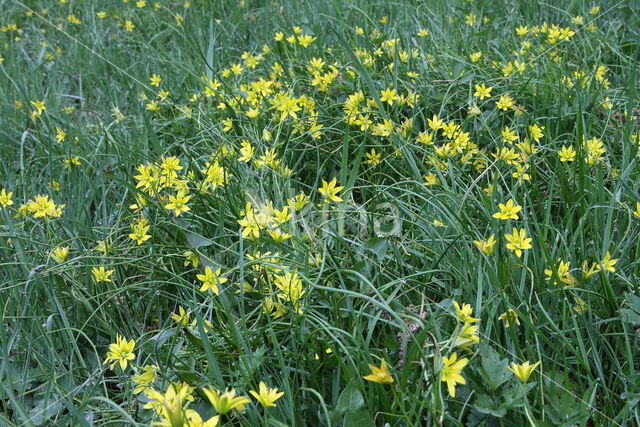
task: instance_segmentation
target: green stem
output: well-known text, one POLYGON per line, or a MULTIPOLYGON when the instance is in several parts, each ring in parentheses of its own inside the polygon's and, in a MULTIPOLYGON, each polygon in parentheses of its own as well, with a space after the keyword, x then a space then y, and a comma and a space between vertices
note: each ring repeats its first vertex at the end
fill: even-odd
POLYGON ((393 401, 398 403, 399 408, 402 412, 406 419, 410 419, 407 414, 405 410, 403 402, 397 398, 396 390, 394 385, 393 383, 390 387, 393 395, 393 401))
POLYGON ((530 411, 526 394, 526 383, 523 383, 524 403, 525 415, 528 421, 531 426, 536 426, 536 424, 533 419, 532 415, 530 411))

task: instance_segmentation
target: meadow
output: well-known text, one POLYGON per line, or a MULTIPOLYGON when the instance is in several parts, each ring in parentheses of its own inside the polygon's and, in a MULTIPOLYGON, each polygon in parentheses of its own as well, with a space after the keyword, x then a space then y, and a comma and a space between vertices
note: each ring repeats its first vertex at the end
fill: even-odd
POLYGON ((581 0, 550 2, 473 0, 297 0, 0 0, 0 424, 10 426, 74 425, 247 426, 327 425, 346 426, 574 426, 640 425, 640 106, 640 3, 634 0, 581 0))

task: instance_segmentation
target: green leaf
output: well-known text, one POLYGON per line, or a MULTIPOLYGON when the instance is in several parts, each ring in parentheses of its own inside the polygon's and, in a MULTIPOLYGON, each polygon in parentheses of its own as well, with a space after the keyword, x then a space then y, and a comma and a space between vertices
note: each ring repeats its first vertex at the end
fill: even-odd
POLYGON ((522 385, 519 381, 511 383, 508 387, 504 388, 501 396, 502 400, 501 406, 507 409, 523 406, 524 402, 525 394, 532 390, 532 389, 536 387, 536 382, 531 382, 527 383, 523 389, 522 385))
POLYGON ((159 333, 155 335, 149 340, 144 343, 141 348, 147 352, 153 353, 175 335, 177 330, 176 328, 170 328, 159 333))
POLYGON ((581 424, 580 421, 587 418, 588 414, 581 403, 579 403, 571 393, 561 392, 558 389, 558 392, 551 395, 546 406, 548 416, 555 425, 572 425, 581 424))
POLYGON ((475 401, 473 405, 476 410, 482 413, 494 416, 500 418, 505 417, 507 410, 496 402, 496 401, 486 394, 481 394, 475 401))
POLYGON ((61 401, 57 400, 56 396, 49 395, 45 398, 40 399, 37 404, 33 407, 29 413, 29 418, 31 422, 36 425, 42 425, 48 420, 52 417, 58 414, 64 407, 61 401))
POLYGON ((388 245, 388 242, 386 238, 378 237, 374 237, 367 240, 365 244, 365 248, 373 253, 380 259, 385 256, 388 245))
POLYGON ((481 345, 479 353, 482 361, 482 366, 480 370, 481 375, 486 384, 494 391, 511 378, 513 374, 508 368, 509 363, 507 359, 501 359, 497 353, 487 345, 481 345))
POLYGON ((210 246, 214 242, 200 235, 193 232, 185 232, 185 236, 190 245, 194 249, 198 249, 201 247, 210 246))
POLYGON ((364 406, 364 399, 361 393, 355 386, 353 382, 350 382, 347 386, 342 392, 338 398, 337 404, 335 410, 337 412, 341 414, 348 410, 352 411, 356 411, 364 406))
POLYGON ((366 408, 361 408, 354 411, 350 410, 346 412, 344 419, 344 427, 362 427, 375 426, 374 421, 366 408))
POLYGON ((620 314, 622 321, 636 326, 640 325, 640 298, 637 296, 630 293, 625 293, 624 296, 626 300, 626 306, 630 308, 624 308, 620 310, 620 314))

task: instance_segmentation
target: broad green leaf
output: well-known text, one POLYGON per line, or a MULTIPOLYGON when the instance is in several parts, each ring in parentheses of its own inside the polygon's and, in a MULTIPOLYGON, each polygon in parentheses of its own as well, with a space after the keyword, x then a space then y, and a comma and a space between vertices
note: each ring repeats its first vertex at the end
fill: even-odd
POLYGON ((364 403, 364 399, 361 393, 355 386, 352 382, 344 389, 338 398, 337 404, 335 408, 336 412, 343 413, 348 410, 351 411, 355 411, 363 407, 364 403))
POLYGON ((350 410, 347 411, 344 418, 344 427, 361 427, 376 426, 371 416, 368 411, 364 407, 354 411, 350 410))
POLYGON ((475 409, 482 413, 494 416, 500 418, 505 417, 507 410, 501 406, 489 396, 485 394, 481 394, 476 400, 473 405, 475 409))
POLYGON ((620 310, 620 314, 621 318, 624 322, 629 323, 635 326, 640 325, 640 297, 637 296, 630 293, 626 293, 624 294, 626 301, 625 306, 629 308, 624 308, 620 310))
POLYGON ((485 383, 494 391, 511 378, 513 374, 508 368, 509 363, 507 359, 500 359, 499 355, 494 350, 488 346, 484 344, 480 346, 480 355, 482 362, 480 372, 485 383))

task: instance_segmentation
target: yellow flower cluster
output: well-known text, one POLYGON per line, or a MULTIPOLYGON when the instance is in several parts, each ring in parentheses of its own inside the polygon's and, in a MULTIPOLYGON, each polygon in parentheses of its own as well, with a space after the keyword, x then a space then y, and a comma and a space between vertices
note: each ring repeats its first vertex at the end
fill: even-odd
MULTIPOLYGON (((26 203, 20 206, 18 210, 22 215, 31 215, 35 218, 44 218, 47 220, 54 218, 59 218, 62 214, 63 209, 65 205, 64 204, 56 205, 54 201, 50 199, 48 195, 39 195, 35 196, 34 200, 30 200, 26 203)), ((10 203, 10 195, 8 200, 10 203)))

